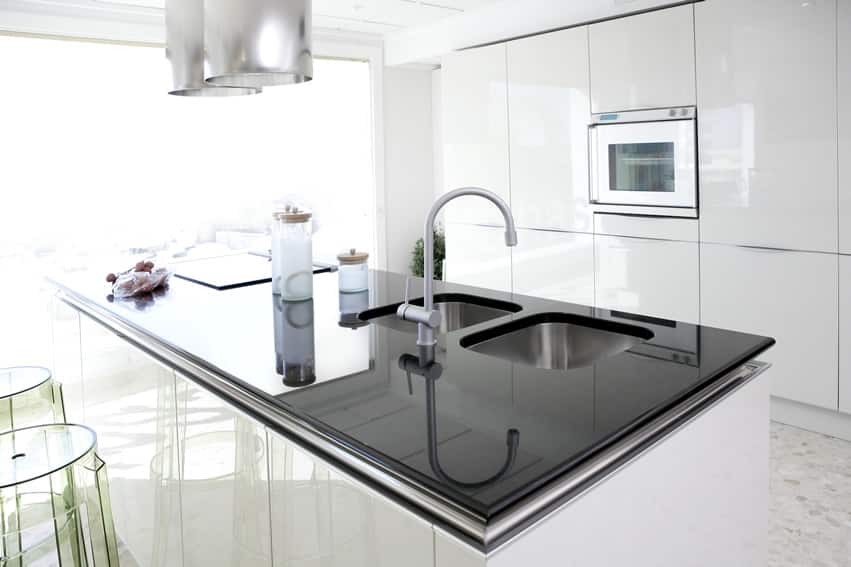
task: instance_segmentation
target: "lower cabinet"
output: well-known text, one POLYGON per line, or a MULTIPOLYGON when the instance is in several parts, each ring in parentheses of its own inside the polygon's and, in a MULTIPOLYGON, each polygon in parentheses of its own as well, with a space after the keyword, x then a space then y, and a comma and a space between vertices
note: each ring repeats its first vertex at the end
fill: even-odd
POLYGON ((592 234, 558 232, 534 230, 518 230, 518 244, 512 251, 513 292, 520 294, 541 297, 553 300, 571 302, 591 306, 594 302, 594 238, 592 234))
POLYGON ((177 373, 177 417, 182 509, 182 530, 184 546, 184 565, 188 567, 260 567, 272 565, 268 473, 268 453, 264 427, 233 409, 230 405, 177 373))
POLYGON ((599 235, 595 235, 596 266, 595 271, 595 305, 602 308, 624 311, 693 323, 700 322, 700 306, 699 247, 697 243, 599 235))
POLYGON ((840 358, 839 365, 839 407, 840 411, 851 414, 851 290, 851 256, 839 256, 840 279, 839 290, 846 290, 840 293, 840 299, 839 312, 840 316, 839 345, 840 358))
POLYGON ((838 370, 838 280, 837 255, 748 248, 724 245, 701 244, 701 316, 702 324, 772 336, 778 344, 759 358, 771 363, 772 395, 833 410, 837 410, 838 370))
MULTIPOLYGON (((106 462, 115 526, 122 545, 122 564, 144 567, 167 567, 183 565, 176 411, 174 373, 103 327, 84 316, 81 320, 81 348, 84 397, 73 402, 84 402, 85 423, 97 432, 98 440, 98 454, 106 462)), ((222 520, 220 511, 210 508, 207 515, 222 520)), ((74 392, 68 392, 65 397, 74 398, 74 392)))
POLYGON ((324 462, 298 448, 282 436, 269 431, 272 543, 273 566, 281 567, 434 567, 432 526, 336 471, 324 462))
POLYGON ((505 246, 504 228, 475 225, 448 223, 446 227, 446 270, 445 279, 449 282, 511 292, 511 248, 505 246))

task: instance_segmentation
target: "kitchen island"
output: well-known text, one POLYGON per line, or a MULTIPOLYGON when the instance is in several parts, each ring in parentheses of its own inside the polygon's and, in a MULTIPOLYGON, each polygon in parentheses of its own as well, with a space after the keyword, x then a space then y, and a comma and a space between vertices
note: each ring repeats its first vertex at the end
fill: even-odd
POLYGON ((55 278, 54 331, 57 376, 65 382, 67 414, 97 430, 101 456, 108 464, 118 533, 139 565, 408 565, 446 567, 481 565, 752 565, 764 563, 766 553, 769 386, 756 357, 773 344, 773 339, 630 314, 437 282, 435 301, 446 303, 434 363, 417 357, 416 326, 395 318, 395 306, 404 299, 405 277, 373 270, 368 293, 339 294, 335 274, 317 274, 313 301, 288 304, 273 296, 269 284, 219 291, 176 279, 165 292, 135 300, 115 300, 92 273, 55 278), (554 326, 564 329, 572 346, 567 357, 549 356, 554 326))

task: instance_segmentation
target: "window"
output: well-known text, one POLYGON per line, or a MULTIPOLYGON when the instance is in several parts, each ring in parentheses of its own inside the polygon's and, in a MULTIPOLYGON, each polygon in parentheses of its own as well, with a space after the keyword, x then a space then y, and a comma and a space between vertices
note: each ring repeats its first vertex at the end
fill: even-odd
POLYGON ((45 265, 78 268, 91 267, 94 259, 116 254, 125 256, 130 251, 178 252, 198 243, 260 247, 267 245, 259 234, 268 227, 274 202, 292 198, 314 209, 317 221, 313 250, 318 260, 332 259, 338 251, 354 247, 371 252, 375 251, 375 192, 369 63, 357 61, 316 59, 314 82, 269 89, 259 96, 200 99, 166 96, 171 73, 162 48, 0 36, 0 59, 5 63, 0 111, 0 260, 4 266, 0 283, 0 305, 5 313, 0 345, 22 333, 10 329, 10 319, 20 326, 32 318, 19 298, 10 301, 9 289, 19 294, 37 285, 32 279, 45 265))

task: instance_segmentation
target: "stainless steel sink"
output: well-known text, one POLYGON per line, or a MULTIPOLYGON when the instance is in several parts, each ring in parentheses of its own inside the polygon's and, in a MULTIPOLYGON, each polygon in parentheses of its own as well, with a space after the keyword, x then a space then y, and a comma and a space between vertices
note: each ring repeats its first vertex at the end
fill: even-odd
MULTIPOLYGON (((439 332, 446 333, 472 326, 520 311, 522 307, 513 303, 465 294, 449 293, 434 295, 435 308, 441 312, 442 320, 439 332)), ((401 303, 395 303, 362 312, 359 316, 361 320, 374 322, 378 324, 406 332, 417 333, 417 328, 416 324, 399 319, 396 315, 396 311, 401 303)), ((414 305, 423 306, 423 299, 419 298, 409 302, 414 305)))
POLYGON ((542 313, 520 319, 475 333, 461 339, 461 346, 473 351, 524 365, 547 369, 565 370, 587 366, 607 357, 620 353, 653 337, 653 332, 641 327, 567 313, 542 313))

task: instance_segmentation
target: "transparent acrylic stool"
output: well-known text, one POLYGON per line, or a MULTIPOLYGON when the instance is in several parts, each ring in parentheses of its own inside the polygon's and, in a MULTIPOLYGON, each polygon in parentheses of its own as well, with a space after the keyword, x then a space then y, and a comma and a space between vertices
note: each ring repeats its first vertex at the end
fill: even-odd
POLYGON ((84 567, 118 567, 118 558, 105 467, 96 454, 96 434, 90 429, 80 425, 54 424, 21 428, 0 434, 0 563, 0 567, 17 567, 49 565, 84 567))
POLYGON ((36 425, 59 423, 65 422, 64 408, 60 384, 53 379, 50 370, 41 367, 25 366, 21 367, 0 368, 0 432, 36 425))

